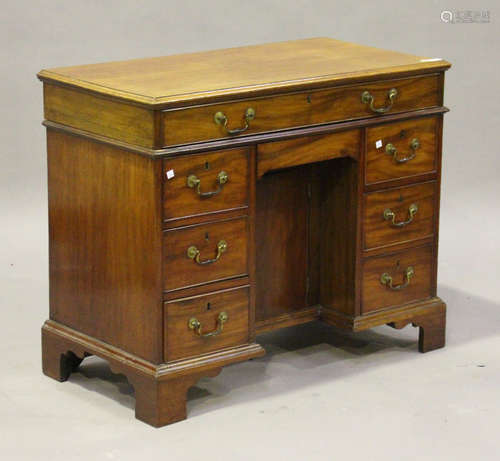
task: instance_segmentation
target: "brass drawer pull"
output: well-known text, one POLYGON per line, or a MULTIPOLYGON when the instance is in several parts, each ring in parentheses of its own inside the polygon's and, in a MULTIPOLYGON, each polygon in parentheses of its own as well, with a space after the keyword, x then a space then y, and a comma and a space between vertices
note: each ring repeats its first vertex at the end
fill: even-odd
POLYGON ((224 170, 218 173, 216 181, 218 185, 217 189, 213 191, 201 192, 201 181, 196 175, 192 174, 188 176, 187 181, 187 186, 194 189, 199 196, 206 198, 214 196, 220 193, 222 189, 224 184, 228 182, 229 176, 224 170))
POLYGON ((217 329, 212 331, 208 333, 201 333, 202 326, 201 322, 197 318, 193 317, 189 319, 188 324, 189 329, 194 330, 197 335, 204 338, 219 335, 223 330, 224 323, 228 320, 228 316, 226 312, 222 312, 218 314, 217 323, 217 329))
POLYGON ((403 227, 411 223, 418 210, 418 204, 411 204, 408 209, 408 219, 405 221, 395 222, 396 214, 392 210, 388 208, 384 210, 383 214, 383 218, 388 221, 391 221, 391 225, 394 227, 403 227))
POLYGON ((387 154, 392 156, 394 161, 397 163, 405 163, 415 158, 416 156, 416 151, 420 146, 419 139, 415 138, 411 140, 410 147, 413 152, 409 155, 398 159, 398 152, 396 148, 392 143, 388 143, 385 150, 387 154))
POLYGON ((404 272, 404 282, 399 285, 393 285, 393 280, 392 276, 387 273, 382 273, 380 280, 381 284, 384 285, 392 290, 397 291, 406 288, 410 283, 411 279, 414 275, 414 270, 412 266, 409 266, 404 272))
POLYGON ((245 126, 241 128, 229 129, 227 128, 228 120, 227 116, 222 112, 215 112, 214 119, 215 123, 223 127, 227 134, 232 135, 236 135, 241 133, 247 130, 250 125, 250 121, 255 118, 255 110, 250 107, 245 110, 245 126))
POLYGON ((200 258, 200 252, 196 246, 190 246, 187 250, 187 255, 189 259, 193 259, 197 264, 201 265, 205 265, 209 264, 214 263, 219 260, 223 252, 227 251, 227 242, 224 240, 220 240, 217 245, 217 253, 215 258, 205 260, 201 261, 200 258))
POLYGON ((361 96, 361 101, 365 104, 369 104, 369 109, 373 112, 382 114, 388 112, 392 108, 394 101, 398 94, 398 92, 394 87, 388 91, 387 96, 389 103, 386 107, 374 108, 374 98, 369 91, 364 91, 361 96))

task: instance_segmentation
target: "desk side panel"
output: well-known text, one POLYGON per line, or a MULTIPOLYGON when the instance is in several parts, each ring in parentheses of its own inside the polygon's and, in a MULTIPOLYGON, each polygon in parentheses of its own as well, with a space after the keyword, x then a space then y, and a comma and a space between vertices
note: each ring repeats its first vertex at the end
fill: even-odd
POLYGON ((143 358, 157 363, 161 362, 162 347, 161 284, 161 162, 142 157, 102 143, 52 130, 47 131, 49 206, 50 309, 50 318, 79 331, 143 358))
POLYGON ((308 252, 309 242, 308 216, 309 212, 308 186, 310 179, 310 167, 304 166, 265 175, 256 183, 256 279, 256 323, 263 322, 296 312, 308 307, 308 292, 307 281, 309 270, 308 252))
POLYGON ((134 145, 150 148, 155 146, 155 112, 146 108, 104 98, 90 93, 61 86, 44 83, 44 119, 94 134, 121 141, 134 145))
POLYGON ((350 316, 355 316, 358 308, 357 293, 357 270, 359 227, 359 189, 360 167, 361 163, 348 158, 340 159, 335 163, 329 163, 327 168, 322 169, 321 212, 321 226, 319 230, 319 238, 321 243, 320 262, 321 271, 320 298, 320 304, 326 312, 332 310, 350 316))

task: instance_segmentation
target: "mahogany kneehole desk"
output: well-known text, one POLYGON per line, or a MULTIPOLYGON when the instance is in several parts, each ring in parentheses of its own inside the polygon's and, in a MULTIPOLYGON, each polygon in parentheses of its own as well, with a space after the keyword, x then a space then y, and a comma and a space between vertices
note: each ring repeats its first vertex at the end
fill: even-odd
POLYGON ((419 351, 424 352, 445 346, 445 305, 436 295, 440 180, 444 73, 451 65, 445 62, 323 38, 174 56, 43 70, 38 75, 44 85, 44 104, 47 135, 50 238, 50 318, 42 328, 43 372, 63 382, 88 354, 108 360, 112 370, 125 374, 136 390, 136 417, 157 427, 186 418, 186 392, 200 377, 217 375, 223 366, 265 354, 255 337, 261 332, 317 320, 356 332, 384 324, 400 329, 410 323, 419 327, 419 351))

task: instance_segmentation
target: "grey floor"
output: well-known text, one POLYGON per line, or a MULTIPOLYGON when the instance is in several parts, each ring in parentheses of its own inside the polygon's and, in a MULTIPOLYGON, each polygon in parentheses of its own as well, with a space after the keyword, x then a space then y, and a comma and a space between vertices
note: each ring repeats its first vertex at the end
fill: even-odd
POLYGON ((188 420, 157 430, 134 419, 134 391, 123 376, 112 374, 105 362, 89 357, 67 383, 59 383, 41 375, 39 329, 46 316, 48 302, 45 210, 11 217, 2 229, 2 239, 7 245, 3 253, 0 321, 2 326, 0 349, 0 453, 4 460, 135 460, 139 459, 212 460, 244 460, 267 459, 328 460, 336 459, 390 460, 498 460, 500 409, 500 311, 496 270, 499 262, 493 214, 485 212, 489 205, 478 200, 474 211, 491 234, 483 233, 473 246, 462 242, 474 242, 477 221, 455 212, 454 198, 443 209, 442 221, 439 295, 449 304, 447 348, 426 354, 417 353, 417 329, 410 326, 398 331, 384 326, 355 336, 315 323, 263 335, 259 339, 269 353, 262 358, 228 367, 217 377, 200 381, 188 394, 188 420))

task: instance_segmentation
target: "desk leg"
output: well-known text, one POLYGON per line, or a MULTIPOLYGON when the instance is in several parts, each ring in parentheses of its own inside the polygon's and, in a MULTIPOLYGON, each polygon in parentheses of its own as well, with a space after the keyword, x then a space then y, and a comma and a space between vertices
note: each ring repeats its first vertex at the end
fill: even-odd
POLYGON ((44 374, 58 381, 63 382, 67 380, 72 372, 76 370, 84 358, 89 355, 81 351, 79 356, 74 352, 72 345, 65 341, 62 341, 57 337, 48 333, 42 329, 42 369, 44 374))
MULTIPOLYGON (((117 361, 105 354, 95 354, 107 360, 113 372, 125 375, 135 390, 136 404, 136 417, 141 420, 153 426, 158 427, 186 419, 186 412, 187 390, 192 386, 202 377, 213 377, 220 373, 221 367, 212 368, 201 372, 197 372, 176 377, 158 378, 153 374, 141 372, 133 367, 123 363, 123 360, 117 361)), ((86 350, 91 350, 92 346, 86 346, 76 343, 67 337, 61 336, 47 328, 42 328, 42 366, 44 374, 61 382, 66 381, 72 372, 76 371, 83 358, 90 355, 86 350)))
POLYGON ((202 373, 194 374, 162 380, 147 376, 135 376, 129 378, 135 390, 136 403, 135 412, 136 418, 155 427, 160 427, 186 419, 187 415, 186 411, 187 393, 188 389, 196 384, 199 379, 203 377, 214 377, 220 373, 221 368, 217 368, 202 373))
POLYGON ((419 351, 423 353, 431 351, 445 346, 446 311, 446 304, 442 303, 439 309, 436 309, 422 317, 412 321, 413 325, 419 327, 419 351))
POLYGON ((422 354, 445 346, 446 312, 446 304, 441 301, 439 305, 433 307, 422 314, 418 314, 414 316, 410 316, 406 318, 388 323, 388 325, 396 329, 402 329, 410 323, 415 327, 419 327, 419 350, 422 354))
POLYGON ((75 370, 84 358, 90 355, 94 355, 107 361, 112 372, 123 374, 135 389, 136 405, 135 413, 137 418, 155 427, 159 427, 186 419, 186 410, 187 392, 201 377, 216 377, 224 366, 264 355, 265 351, 260 345, 253 343, 226 349, 196 358, 191 358, 171 366, 152 363, 69 328, 49 319, 42 328, 42 362, 44 374, 59 381, 66 381, 71 373, 75 370))

